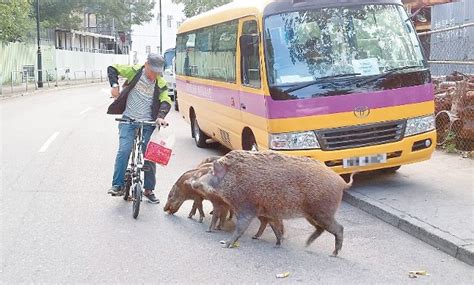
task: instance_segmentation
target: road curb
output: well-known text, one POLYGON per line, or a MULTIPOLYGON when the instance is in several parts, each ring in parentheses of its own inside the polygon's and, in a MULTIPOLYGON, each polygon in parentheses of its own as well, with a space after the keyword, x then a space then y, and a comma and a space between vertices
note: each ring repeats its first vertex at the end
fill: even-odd
POLYGON ((368 213, 405 232, 470 265, 474 265, 474 244, 467 243, 461 239, 437 228, 410 215, 382 203, 355 191, 344 191, 343 201, 368 213))

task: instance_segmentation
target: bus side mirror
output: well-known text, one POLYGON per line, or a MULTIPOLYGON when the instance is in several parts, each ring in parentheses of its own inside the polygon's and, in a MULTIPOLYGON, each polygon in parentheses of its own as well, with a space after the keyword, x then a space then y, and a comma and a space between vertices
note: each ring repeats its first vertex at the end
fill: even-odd
POLYGON ((254 48, 258 46, 259 39, 258 34, 247 34, 245 35, 240 36, 240 47, 242 56, 253 56, 258 49, 254 48))

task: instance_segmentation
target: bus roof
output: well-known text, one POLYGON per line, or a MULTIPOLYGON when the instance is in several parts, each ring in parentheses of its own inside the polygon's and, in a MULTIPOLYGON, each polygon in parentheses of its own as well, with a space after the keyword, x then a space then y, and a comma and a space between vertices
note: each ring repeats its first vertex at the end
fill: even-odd
POLYGON ((177 33, 179 34, 202 28, 252 15, 260 15, 265 16, 285 12, 295 11, 309 7, 313 8, 332 7, 347 6, 365 4, 395 4, 402 5, 401 0, 238 0, 188 19, 180 26, 177 33))

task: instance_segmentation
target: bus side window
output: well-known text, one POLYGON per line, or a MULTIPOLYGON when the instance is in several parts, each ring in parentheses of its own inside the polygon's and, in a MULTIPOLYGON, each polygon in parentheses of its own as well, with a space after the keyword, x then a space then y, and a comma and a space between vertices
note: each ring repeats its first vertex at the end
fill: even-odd
POLYGON ((258 31, 257 22, 253 20, 243 22, 241 42, 241 80, 243 85, 251 87, 259 88, 261 87, 260 66, 258 36, 258 31))

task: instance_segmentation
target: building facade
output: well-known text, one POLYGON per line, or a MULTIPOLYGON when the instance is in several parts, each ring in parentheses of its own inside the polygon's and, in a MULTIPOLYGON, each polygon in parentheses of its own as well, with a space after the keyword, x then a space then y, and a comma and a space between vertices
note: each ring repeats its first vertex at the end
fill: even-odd
POLYGON ((179 26, 185 19, 183 11, 184 6, 181 4, 176 4, 169 0, 157 0, 153 11, 154 17, 150 22, 137 26, 132 26, 130 60, 133 63, 142 63, 146 60, 148 53, 158 53, 163 54, 166 50, 175 46, 176 40, 176 33, 179 26), (160 17, 161 17, 162 29, 162 46, 160 46, 160 17), (160 1, 161 3, 161 15, 160 14, 160 1))

